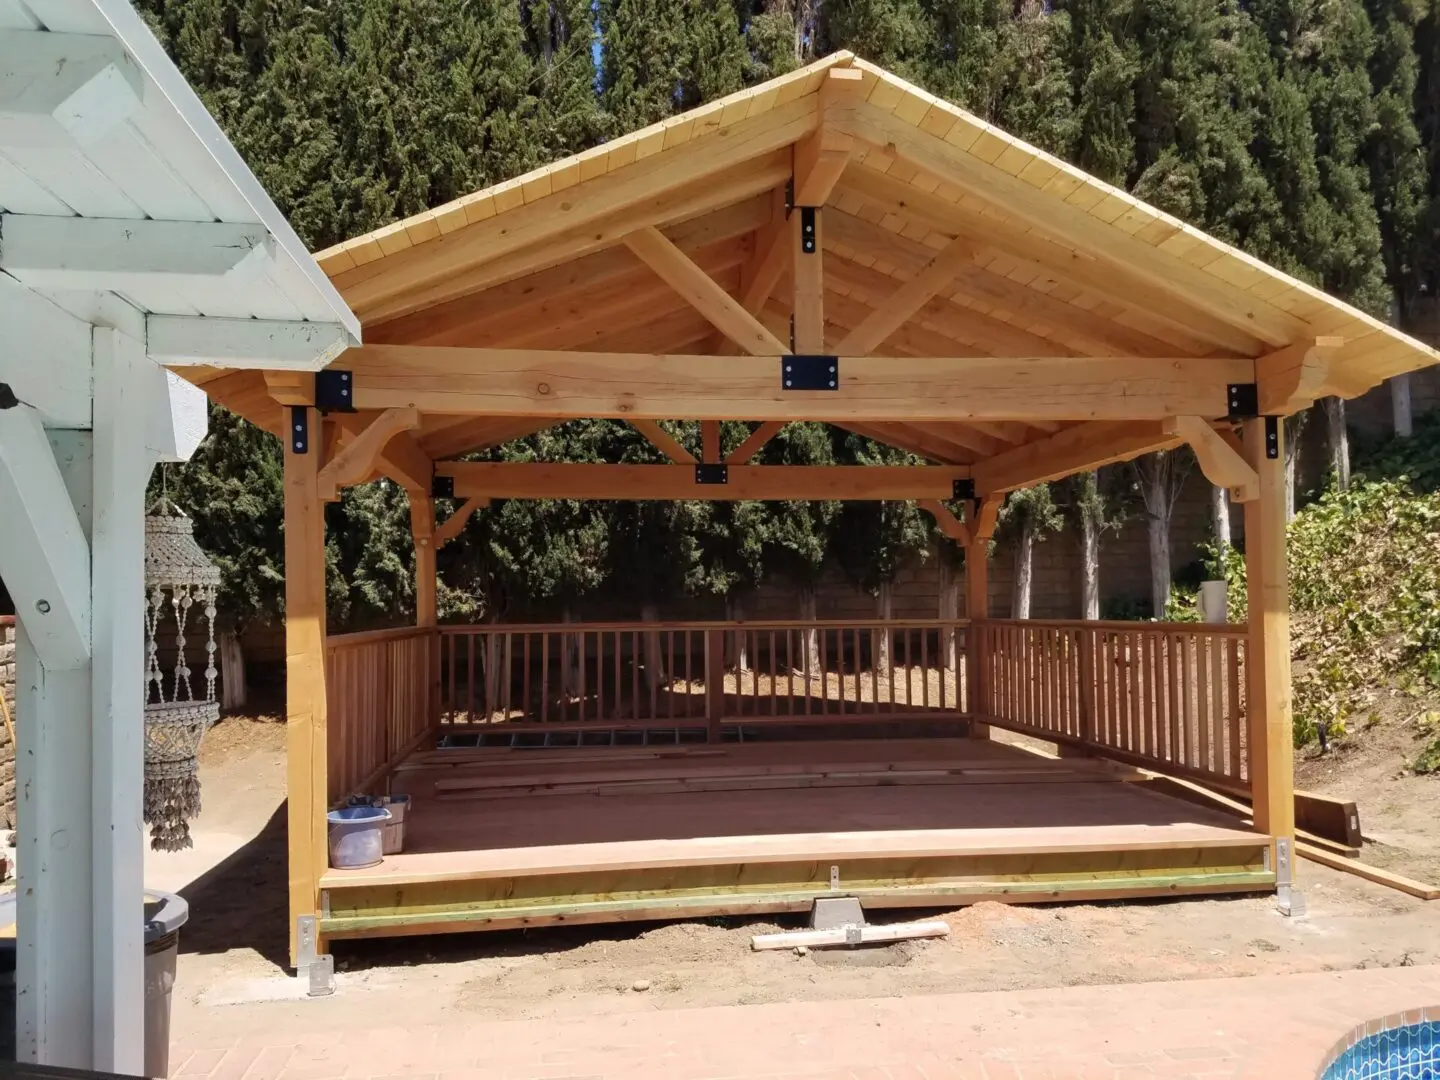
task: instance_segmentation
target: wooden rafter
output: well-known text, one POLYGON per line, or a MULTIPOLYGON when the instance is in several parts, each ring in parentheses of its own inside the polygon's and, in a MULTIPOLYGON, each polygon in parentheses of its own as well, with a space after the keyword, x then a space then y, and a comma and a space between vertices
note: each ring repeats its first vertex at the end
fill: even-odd
POLYGON ((412 407, 396 407, 385 410, 358 433, 342 441, 341 449, 320 470, 318 481, 321 497, 327 501, 335 501, 341 488, 363 483, 379 468, 380 457, 388 442, 398 434, 414 430, 422 424, 419 411, 412 407))
POLYGON ((1164 430, 1164 419, 1140 422, 1097 421, 1080 424, 1043 439, 1001 453, 974 466, 976 488, 983 494, 1002 493, 1059 478, 1176 445, 1182 440, 1164 430))
POLYGON ((832 391, 786 391, 781 384, 781 355, 728 357, 626 353, 576 353, 368 345, 348 353, 357 408, 380 409, 403 405, 455 415, 469 412, 494 416, 733 419, 914 421, 1048 419, 1156 419, 1179 414, 1221 416, 1227 412, 1227 385, 1253 379, 1252 360, 1103 357, 1032 357, 1023 359, 979 357, 846 357, 839 365, 838 387, 832 391))
POLYGON ((777 354, 789 351, 763 325, 656 228, 646 227, 626 235, 623 240, 633 253, 653 270, 719 330, 743 349, 753 355, 777 354))
POLYGON ((1242 453, 1237 450, 1202 418, 1193 416, 1175 416, 1163 422, 1163 430, 1184 440, 1192 449, 1204 475, 1216 486, 1229 489, 1232 500, 1238 503, 1250 502, 1259 496, 1259 478, 1242 453))
POLYGON ((966 194, 1015 221, 1082 248, 1111 271, 1123 274, 1126 280, 1144 275, 1173 302, 1183 303, 1233 327, 1242 328, 1277 347, 1288 344, 1307 332, 1304 322, 1187 262, 1162 254, 1149 245, 1118 233, 1106 223, 1083 213, 1076 213, 1059 199, 867 103, 859 103, 841 117, 841 127, 860 140, 882 148, 940 180, 961 188, 966 194))
POLYGON ((950 235, 964 235, 1012 258, 1035 266, 1059 282, 1077 291, 1090 291, 1127 311, 1143 312, 1147 319, 1169 325, 1209 343, 1210 349, 1253 356, 1262 346, 1254 335, 1205 314, 1176 304, 1173 298, 1142 276, 1102 267, 1093 257, 1051 240, 1042 233, 1017 229, 1000 218, 968 211, 965 205, 953 203, 872 167, 850 169, 841 181, 841 193, 857 195, 883 211, 918 226, 927 225, 950 235))
POLYGON ((840 355, 867 355, 873 352, 952 280, 960 266, 973 258, 973 244, 965 239, 957 239, 940 252, 923 270, 899 286, 891 296, 837 345, 836 350, 840 355))
POLYGON ((641 419, 630 419, 630 426, 645 437, 651 444, 675 464, 695 464, 696 459, 678 440, 662 427, 658 421, 641 419))
POLYGON ((557 464, 521 462, 438 462, 436 475, 453 477, 457 497, 636 500, 899 500, 952 497, 955 480, 968 477, 969 468, 949 466, 730 466, 725 484, 700 484, 693 467, 672 465, 557 464))
POLYGON ((741 465, 749 463, 764 445, 786 425, 786 421, 770 421, 761 424, 734 450, 725 456, 725 463, 741 465))

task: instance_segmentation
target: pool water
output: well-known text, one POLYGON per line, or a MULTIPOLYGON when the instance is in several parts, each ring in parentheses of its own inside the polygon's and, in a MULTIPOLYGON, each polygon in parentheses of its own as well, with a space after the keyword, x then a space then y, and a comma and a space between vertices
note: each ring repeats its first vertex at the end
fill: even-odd
MULTIPOLYGON (((1404 1024, 1369 1034, 1357 1032, 1350 1044, 1340 1051, 1320 1075, 1319 1080, 1440 1080, 1440 1020, 1426 1020, 1416 1023, 1404 1024)), ((1433 1016, 1434 1010, 1425 1010, 1433 1016)))

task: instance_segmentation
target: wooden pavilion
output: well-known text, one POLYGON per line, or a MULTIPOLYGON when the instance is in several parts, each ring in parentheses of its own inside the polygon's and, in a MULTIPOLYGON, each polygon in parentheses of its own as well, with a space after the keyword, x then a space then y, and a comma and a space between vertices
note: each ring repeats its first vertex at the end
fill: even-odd
POLYGON ((1439 358, 1434 350, 845 53, 320 253, 318 261, 362 322, 365 341, 319 374, 183 367, 186 378, 285 441, 291 907, 294 925, 336 937, 802 907, 835 892, 898 905, 1287 889, 1294 827, 1281 418, 1328 394, 1350 397, 1439 358), (915 623, 717 623, 436 626, 435 553, 487 499, 917 499, 967 553, 968 617, 915 623), (991 620, 986 609, 986 551, 1005 492, 1183 443, 1244 508, 1250 622, 1224 626, 991 620), (417 626, 326 637, 322 507, 340 488, 385 476, 410 492, 418 572, 417 626), (666 465, 471 462, 462 456, 579 416, 625 420, 669 457, 666 465), (365 872, 327 869, 324 810, 354 791, 411 793, 408 850, 365 872), (910 451, 928 463, 896 468, 754 466, 751 458, 787 421, 824 421, 910 451), (1249 823, 1155 793, 1154 772, 1183 777, 1253 801, 1249 823), (1062 757, 1043 757, 983 738, 996 725, 1055 742, 1062 757), (698 455, 658 422, 700 421, 698 455), (721 446, 721 420, 756 423, 742 445, 721 446), (459 507, 437 523, 436 497, 459 507))

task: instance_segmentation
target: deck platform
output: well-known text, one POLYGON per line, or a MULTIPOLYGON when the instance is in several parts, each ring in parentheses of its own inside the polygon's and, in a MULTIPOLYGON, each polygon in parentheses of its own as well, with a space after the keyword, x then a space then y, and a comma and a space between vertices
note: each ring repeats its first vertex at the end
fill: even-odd
POLYGON ((1096 759, 1050 758, 998 742, 964 739, 873 740, 758 743, 660 748, 422 750, 410 756, 392 775, 392 791, 412 795, 406 850, 367 870, 329 871, 322 877, 322 934, 334 938, 807 909, 818 895, 859 895, 867 907, 956 906, 984 899, 1008 901, 1080 900, 1274 889, 1275 877, 1264 863, 1268 837, 1248 830, 1236 819, 1148 790, 1144 772, 1096 759))

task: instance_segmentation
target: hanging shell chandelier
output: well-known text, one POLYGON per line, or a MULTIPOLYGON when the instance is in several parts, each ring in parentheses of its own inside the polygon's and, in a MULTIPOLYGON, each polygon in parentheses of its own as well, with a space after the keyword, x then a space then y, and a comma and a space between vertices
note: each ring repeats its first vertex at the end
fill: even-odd
POLYGON ((151 826, 151 845, 154 850, 175 851, 193 846, 188 821, 201 811, 197 753, 205 732, 218 719, 219 707, 215 699, 215 602, 222 575, 193 539, 193 524, 167 499, 162 499, 146 516, 145 575, 146 702, 145 706, 144 821, 151 826), (187 636, 203 618, 206 637, 206 664, 202 697, 187 661, 187 636), (159 661, 160 636, 169 633, 173 620, 175 668, 167 677, 159 661))

